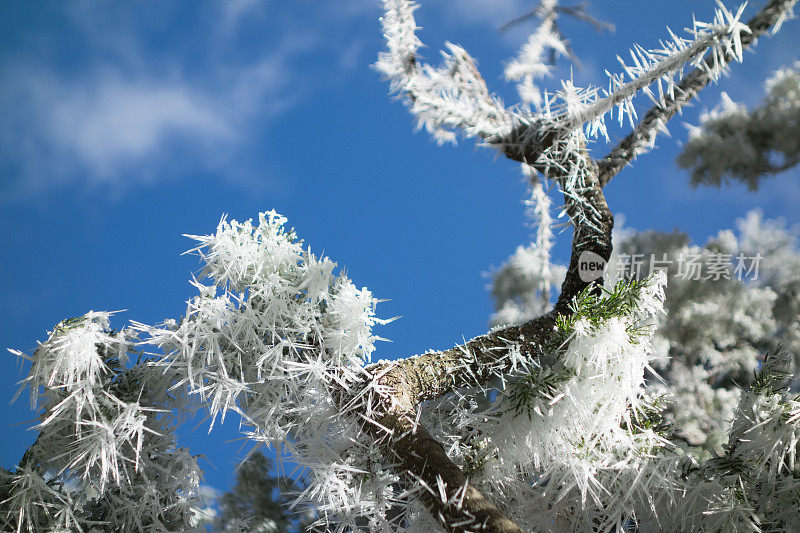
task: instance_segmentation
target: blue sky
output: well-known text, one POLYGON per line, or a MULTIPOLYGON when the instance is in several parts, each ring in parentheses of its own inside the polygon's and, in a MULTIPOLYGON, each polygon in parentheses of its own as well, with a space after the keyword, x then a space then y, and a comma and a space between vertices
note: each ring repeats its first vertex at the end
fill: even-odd
MULTIPOLYGON (((273 208, 285 215, 311 248, 336 260, 358 284, 389 300, 378 307, 382 317, 402 316, 377 332, 393 342, 380 345, 377 357, 402 356, 445 347, 485 331, 491 307, 485 274, 530 238, 522 205, 526 189, 517 166, 469 142, 439 148, 425 133, 413 131, 413 121, 401 104, 387 96, 387 85, 370 67, 381 47, 377 0, 310 1, 238 0, 202 2, 0 2, 0 266, 0 347, 30 349, 59 320, 94 310, 127 309, 116 318, 118 327, 130 319, 151 323, 181 315, 192 290, 187 281, 198 265, 195 257, 179 255, 192 244, 180 234, 212 232, 222 213, 241 220, 273 208)), ((755 206, 794 225, 800 222, 800 173, 793 171, 767 182, 757 194, 738 187, 691 190, 687 175, 673 164, 688 122, 695 122, 698 112, 719 102, 719 87, 705 91, 701 101, 671 124, 672 138, 660 137, 659 148, 616 177, 606 191, 611 207, 634 228, 684 229, 701 242, 755 206)), ((417 12, 427 56, 435 60, 444 41, 460 43, 477 58, 490 87, 512 104, 516 91, 502 82, 502 61, 515 53, 530 25, 500 34, 499 26, 530 9, 534 2, 519 0, 430 0, 417 12)), ((572 73, 577 84, 604 83, 603 69, 617 70, 615 58, 635 42, 652 48, 670 25, 676 32, 691 22, 692 11, 703 21, 714 10, 712 1, 635 2, 595 0, 592 12, 617 26, 614 35, 600 35, 577 22, 563 25, 585 67, 572 73)), ((764 40, 720 85, 736 100, 757 103, 765 76, 799 58, 800 23, 790 21, 778 36, 764 40)), ((242 456, 234 422, 208 436, 199 418, 182 429, 181 441, 206 458, 207 482, 218 488, 227 487, 235 461, 242 456)), ((26 429, 34 416, 21 401, 2 405, 0 459, 5 467, 17 462, 36 435, 26 429)), ((9 401, 26 367, 9 354, 0 358, 0 378, 9 401)), ((557 248, 563 259, 568 248, 569 234, 564 233, 557 248)), ((565 65, 555 75, 569 76, 565 65)))

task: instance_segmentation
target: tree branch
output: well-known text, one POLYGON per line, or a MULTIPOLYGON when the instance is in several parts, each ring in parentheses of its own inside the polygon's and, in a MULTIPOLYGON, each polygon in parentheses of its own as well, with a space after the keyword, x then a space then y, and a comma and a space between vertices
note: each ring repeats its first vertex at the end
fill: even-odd
POLYGON ((395 467, 409 486, 416 487, 414 493, 426 506, 431 513, 449 532, 462 533, 479 531, 497 533, 522 533, 521 529, 500 509, 471 484, 463 472, 447 455, 443 446, 418 423, 416 404, 418 399, 410 394, 415 389, 413 385, 406 387, 405 381, 393 382, 410 375, 414 383, 414 373, 387 372, 371 381, 373 386, 377 384, 367 404, 371 414, 383 413, 373 419, 368 417, 363 427, 380 445, 386 458, 395 463, 395 467))
MULTIPOLYGON (((502 533, 521 532, 520 528, 498 507, 471 485, 463 472, 447 455, 443 447, 419 423, 418 409, 421 402, 439 397, 463 387, 479 386, 519 365, 532 364, 547 365, 556 331, 556 316, 572 312, 570 305, 575 296, 590 284, 580 277, 578 265, 580 256, 589 250, 608 261, 611 253, 611 234, 613 218, 597 178, 597 168, 584 150, 570 154, 563 168, 578 164, 586 171, 579 185, 566 194, 567 210, 575 225, 570 265, 558 300, 552 312, 517 326, 512 326, 477 337, 464 344, 445 351, 425 354, 396 362, 376 364, 366 368, 367 375, 351 403, 342 407, 356 412, 364 421, 363 428, 380 443, 386 458, 395 462, 398 471, 410 485, 419 487, 419 497, 444 527, 453 532, 477 531, 502 533), (367 400, 357 399, 366 392, 367 400)), ((603 286, 600 278, 596 286, 603 286)))
MULTIPOLYGON (((443 447, 419 423, 419 404, 465 387, 485 385, 491 378, 520 367, 536 364, 545 365, 555 339, 557 315, 571 313, 570 302, 590 284, 581 278, 578 266, 583 253, 593 252, 606 261, 610 258, 613 216, 606 202, 598 176, 598 168, 588 155, 580 129, 567 129, 543 118, 507 112, 492 98, 468 54, 452 46, 448 76, 457 93, 473 94, 482 105, 471 108, 468 114, 442 115, 441 107, 447 108, 447 98, 435 105, 422 100, 440 98, 449 85, 432 83, 442 77, 445 71, 427 68, 423 77, 415 55, 420 44, 414 35, 413 5, 386 0, 387 14, 383 22, 389 50, 379 61, 378 68, 393 79, 394 89, 406 94, 414 114, 432 130, 460 128, 469 136, 480 137, 513 160, 528 164, 560 185, 565 194, 565 204, 574 228, 571 259, 559 299, 552 312, 523 324, 494 331, 448 350, 368 367, 362 380, 339 400, 339 406, 361 418, 363 429, 379 443, 386 458, 417 493, 434 517, 450 532, 476 531, 504 533, 521 532, 520 528, 498 507, 471 485, 463 472, 447 455, 443 447)), ((594 281, 602 287, 602 278, 594 281)))
MULTIPOLYGON (((713 80, 712 73, 730 63, 736 57, 732 51, 727 51, 718 62, 713 55, 706 59, 703 66, 694 69, 680 81, 673 97, 666 97, 663 105, 657 105, 650 109, 636 128, 607 155, 598 161, 600 185, 603 187, 618 173, 639 154, 648 148, 653 146, 659 130, 706 86, 713 80)), ((742 35, 741 40, 743 48, 755 43, 770 28, 783 22, 788 12, 798 0, 772 0, 746 23, 752 33, 742 35)))
MULTIPOLYGON (((448 350, 412 357, 396 362, 377 364, 366 368, 384 384, 395 390, 394 395, 413 407, 424 401, 436 398, 460 388, 484 384, 492 377, 508 371, 514 363, 506 356, 509 348, 517 344, 523 359, 536 360, 546 355, 546 347, 552 339, 557 315, 571 313, 570 306, 573 299, 590 284, 581 278, 578 266, 581 254, 591 251, 608 261, 612 251, 611 234, 613 227, 613 217, 597 178, 597 168, 593 167, 584 180, 585 184, 575 191, 575 195, 566 195, 567 210, 576 225, 573 237, 571 259, 558 301, 551 312, 520 325, 507 327, 478 337, 448 350)), ((602 277, 594 282, 596 287, 602 287, 602 277)), ((588 155, 584 152, 578 156, 588 160, 588 155)))

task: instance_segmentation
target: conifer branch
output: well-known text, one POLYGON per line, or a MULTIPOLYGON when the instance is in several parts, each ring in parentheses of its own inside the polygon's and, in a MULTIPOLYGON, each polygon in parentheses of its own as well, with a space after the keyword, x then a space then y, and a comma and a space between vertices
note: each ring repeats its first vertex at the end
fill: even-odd
MULTIPOLYGON (((559 299, 552 312, 519 325, 494 331, 448 350, 430 353, 396 362, 374 365, 368 368, 374 400, 360 404, 368 411, 361 417, 366 420, 365 429, 381 438, 386 456, 395 460, 402 476, 410 482, 416 482, 426 488, 421 493, 428 508, 449 531, 517 532, 521 530, 505 514, 469 483, 461 469, 449 459, 442 446, 418 422, 418 406, 424 401, 434 399, 464 387, 484 386, 492 378, 501 376, 518 366, 532 365, 547 366, 553 362, 547 360, 558 333, 556 323, 559 317, 571 313, 573 300, 590 285, 580 277, 578 265, 581 255, 586 252, 593 252, 607 261, 611 253, 611 236, 613 217, 597 180, 595 168, 589 167, 574 195, 566 195, 567 209, 575 225, 571 260, 559 299), (445 497, 440 497, 434 486, 440 479, 445 497)), ((589 162, 587 153, 570 151, 570 160, 564 162, 564 168, 589 162)), ((554 179, 562 179, 549 169, 540 169, 549 172, 554 179)))
MULTIPOLYGON (((696 97, 697 93, 714 80, 714 75, 737 57, 733 50, 729 50, 723 54, 713 55, 704 60, 703 64, 694 69, 679 82, 673 96, 665 97, 664 102, 651 108, 630 134, 624 139, 607 155, 598 161, 600 182, 603 187, 630 162, 640 154, 652 148, 658 133, 664 130, 666 123, 688 103, 696 97)), ((751 32, 741 34, 741 47, 745 48, 753 44, 772 27, 774 33, 789 15, 797 0, 772 0, 746 23, 751 32)))

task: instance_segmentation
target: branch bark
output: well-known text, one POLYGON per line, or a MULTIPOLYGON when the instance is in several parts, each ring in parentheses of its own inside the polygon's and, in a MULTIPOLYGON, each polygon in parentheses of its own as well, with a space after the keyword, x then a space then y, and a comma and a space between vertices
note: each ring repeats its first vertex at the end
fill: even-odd
MULTIPOLYGON (((548 346, 555 337, 556 316, 571 312, 570 304, 575 296, 590 284, 581 278, 578 265, 581 254, 590 250, 606 260, 610 257, 613 216, 606 202, 597 175, 597 168, 584 150, 571 156, 580 160, 564 162, 568 165, 581 164, 588 170, 581 184, 566 195, 567 210, 575 224, 570 264, 559 299, 551 312, 521 325, 509 327, 477 337, 462 345, 440 352, 430 353, 396 362, 367 366, 367 376, 360 388, 360 396, 366 388, 369 392, 367 401, 351 401, 350 409, 360 409, 364 430, 379 442, 386 457, 410 485, 420 487, 419 496, 433 515, 449 532, 469 532, 516 533, 522 531, 502 510, 471 485, 463 472, 447 455, 443 447, 419 423, 418 409, 421 403, 465 387, 483 385, 493 377, 512 370, 517 360, 508 356, 511 349, 518 349, 525 360, 548 365, 548 346)), ((595 283, 602 287, 602 278, 595 283)))
MULTIPOLYGON (((706 86, 712 81, 711 72, 723 67, 734 59, 734 54, 730 51, 724 55, 719 63, 712 57, 705 60, 705 66, 696 68, 686 75, 679 83, 674 97, 667 97, 664 104, 652 107, 634 130, 607 155, 598 161, 600 186, 604 187, 610 180, 642 152, 653 145, 659 130, 706 86)), ((752 32, 742 36, 742 48, 748 47, 777 23, 781 22, 797 0, 772 0, 746 23, 752 32)))

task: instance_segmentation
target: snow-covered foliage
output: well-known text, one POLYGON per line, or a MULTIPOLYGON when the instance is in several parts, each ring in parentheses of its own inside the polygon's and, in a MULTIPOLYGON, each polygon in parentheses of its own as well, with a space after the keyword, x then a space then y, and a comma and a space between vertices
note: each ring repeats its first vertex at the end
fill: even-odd
POLYGON ((553 528, 572 532, 596 528, 606 530, 625 523, 647 501, 649 492, 664 481, 657 467, 643 474, 643 468, 653 451, 664 443, 660 434, 649 425, 647 412, 653 408, 655 399, 644 395, 645 370, 653 357, 650 327, 662 308, 665 277, 658 275, 643 282, 621 283, 600 298, 584 292, 575 302, 575 314, 558 323, 559 337, 553 347, 556 364, 534 367, 525 372, 509 376, 494 400, 485 408, 467 398, 450 399, 430 411, 443 440, 472 471, 472 481, 497 498, 522 528, 533 531, 553 528), (458 403, 461 413, 445 408, 458 403), (451 437, 467 435, 467 439, 451 437))
POLYGON ((286 219, 274 212, 260 214, 259 224, 221 221, 214 235, 194 237, 200 244, 196 249, 204 264, 202 274, 211 284, 194 281, 198 294, 188 302, 186 316, 178 323, 171 320, 156 328, 137 323, 137 328, 147 336, 147 342, 158 347, 166 354, 161 363, 174 371, 180 368, 191 391, 210 406, 212 417, 234 410, 257 429, 253 436, 273 441, 283 441, 301 420, 325 409, 324 380, 327 371, 359 367, 370 359, 375 339, 370 328, 379 321, 372 312, 377 301, 368 290, 356 288, 344 274, 333 276, 335 264, 327 258, 318 258, 306 250, 293 232, 285 228, 286 219))
POLYGON ((660 370, 676 400, 671 410, 682 437, 691 445, 718 451, 728 438, 728 429, 741 387, 750 384, 764 354, 782 346, 792 354, 799 354, 800 309, 799 286, 800 251, 797 240, 797 228, 787 229, 781 221, 765 221, 759 211, 751 211, 745 218, 737 221, 737 232, 724 231, 701 247, 689 245, 687 237, 677 234, 662 234, 647 232, 631 236, 617 248, 620 255, 648 257, 662 257, 665 253, 677 261, 670 269, 670 290, 667 297, 668 317, 663 320, 658 334, 665 358, 660 370), (700 277, 691 277, 680 271, 678 260, 688 264, 690 258, 702 268, 700 277), (752 272, 736 271, 741 257, 754 258, 752 272), (725 276, 716 279, 709 269, 722 258, 725 276))
MULTIPOLYGON (((652 491, 654 517, 639 510, 635 520, 641 527, 672 531, 756 531, 796 529, 800 500, 797 459, 800 416, 796 381, 792 376, 798 369, 800 318, 798 229, 787 229, 782 221, 765 221, 759 211, 753 211, 737 222, 737 232, 726 230, 702 246, 691 245, 683 233, 636 232, 622 228, 615 233, 615 253, 607 269, 612 278, 622 274, 645 280, 653 261, 671 262, 660 272, 669 278, 665 302, 668 313, 657 315, 658 326, 652 340, 654 373, 648 372, 644 396, 656 399, 649 420, 671 444, 659 448, 660 459, 640 467, 639 474, 646 477, 652 468, 661 469, 662 501, 652 491), (757 268, 747 273, 737 272, 737 257, 759 257, 757 268), (709 266, 719 263, 720 254, 726 262, 723 278, 709 275, 709 266), (695 263, 700 277, 687 276, 685 264, 695 263), (779 493, 783 504, 775 505, 779 493)), ((520 273, 539 267, 536 258, 527 259, 518 250, 494 276, 494 292, 503 309, 513 304, 519 323, 541 312, 543 292, 539 285, 518 283, 520 273)), ((548 373, 534 388, 545 392, 559 376, 548 373)), ((583 530, 570 524, 562 530, 583 530)))
MULTIPOLYGON (((653 342, 658 356, 653 364, 666 383, 654 378, 650 383, 653 391, 668 394, 667 410, 678 438, 698 453, 721 452, 726 442, 741 388, 751 384, 764 354, 782 347, 794 356, 793 372, 800 368, 800 250, 797 228, 787 228, 781 220, 764 220, 762 213, 754 209, 736 223, 737 231, 725 230, 702 246, 692 245, 686 235, 680 232, 635 231, 621 227, 615 234, 613 255, 608 267, 609 278, 628 276, 643 279, 654 270, 663 268, 669 279, 666 301, 667 314, 662 316, 653 342), (742 257, 747 259, 746 270, 739 268, 742 257)), ((551 306, 553 294, 543 290, 523 274, 540 268, 537 259, 518 250, 494 276, 492 289, 499 311, 491 320, 497 324, 499 316, 517 324, 540 315, 545 301, 551 306)), ((550 267, 553 271, 566 268, 556 264, 550 267)))
MULTIPOLYGON (((304 489, 297 504, 313 506, 327 529, 409 530, 438 527, 419 501, 385 461, 380 448, 336 396, 336 382, 357 381, 373 349, 374 298, 341 275, 335 276, 332 261, 314 257, 285 225, 285 220, 273 212, 262 215, 258 224, 221 221, 216 234, 197 238, 208 285, 193 281, 201 294, 189 301, 186 318, 157 328, 135 323, 135 330, 111 331, 106 313, 93 313, 60 324, 35 353, 26 386, 35 405, 43 407, 39 439, 16 473, 4 473, 9 499, 4 503, 5 523, 25 529, 94 527, 188 529, 203 507, 196 496, 200 476, 193 458, 171 442, 171 410, 191 408, 196 395, 217 415, 233 409, 243 417, 254 440, 282 446, 304 470, 304 489), (158 345, 164 353, 130 366, 127 355, 142 344, 158 345)), ((730 491, 742 482, 777 484, 797 497, 791 478, 798 473, 786 453, 797 441, 797 402, 782 392, 770 400, 781 408, 781 424, 764 425, 775 410, 753 412, 753 393, 742 398, 733 432, 756 432, 774 442, 757 467, 735 476, 728 471, 690 499, 685 489, 719 467, 723 457, 698 464, 674 445, 668 419, 662 415, 665 398, 648 387, 649 366, 662 355, 653 345, 653 329, 662 319, 666 272, 656 272, 653 277, 619 282, 599 297, 586 290, 574 302, 572 315, 558 318, 548 357, 522 365, 489 388, 456 392, 424 407, 420 420, 444 443, 452 459, 470 474, 471 482, 500 503, 517 523, 528 529, 581 530, 594 526, 598 530, 670 520, 676 509, 699 530, 707 524, 698 517, 714 505, 708 524, 737 519, 741 510, 730 491)), ((741 237, 724 232, 702 250, 708 251, 723 242, 743 248, 759 245, 765 224, 755 215, 740 223, 741 237)), ((784 228, 767 222, 773 233, 763 245, 796 260, 798 254, 784 228)), ((764 261, 764 280, 781 279, 779 261, 764 261)), ((762 520, 775 512, 771 507, 752 512, 762 520)), ((731 374, 731 361, 715 361, 731 374)), ((766 391, 756 378, 752 391, 766 391)), ((742 445, 726 454, 744 454, 742 445)))
MULTIPOLYGON (((723 232, 703 246, 691 246, 683 235, 626 234, 611 257, 613 216, 601 189, 609 179, 589 153, 588 141, 607 138, 606 115, 635 124, 634 97, 644 93, 656 103, 649 128, 662 129, 689 89, 677 86, 683 68, 693 68, 693 92, 717 78, 750 40, 789 17, 794 0, 772 0, 756 17, 752 28, 741 22, 744 6, 730 11, 720 2, 712 23, 694 22, 685 39, 673 34, 655 50, 635 47, 621 74, 612 74, 607 88, 577 87, 566 79, 558 92, 537 94, 532 81, 546 72, 546 50, 570 53, 555 24, 557 14, 586 15, 582 7, 567 10, 548 0, 534 12, 543 24, 507 68, 507 78, 521 82, 522 105, 508 108, 492 94, 467 51, 450 43, 440 68, 419 62, 413 1, 384 0, 387 49, 376 64, 416 117, 439 141, 453 141, 458 132, 485 142, 521 164, 531 183, 529 210, 536 225, 536 237, 495 274, 496 324, 511 323, 449 350, 373 365, 377 300, 367 288, 357 288, 328 258, 314 256, 274 210, 242 223, 222 218, 214 234, 193 237, 202 266, 183 317, 152 325, 135 322, 119 331, 111 330, 108 313, 92 313, 60 323, 32 355, 25 387, 40 418, 38 439, 15 469, 0 471, 0 525, 11 530, 187 531, 205 527, 212 513, 200 489, 196 460, 174 442, 174 427, 184 414, 206 406, 213 422, 234 412, 251 442, 274 447, 297 464, 295 510, 315 515, 313 527, 328 531, 604 531, 645 530, 684 531, 792 530, 798 528, 800 466, 797 462, 800 409, 790 390, 790 356, 777 349, 778 339, 800 354, 800 258, 794 233, 753 213, 739 224, 739 233, 723 232), (589 252, 615 269, 634 265, 633 257, 650 249, 679 261, 679 272, 655 269, 594 283, 579 276, 582 253, 589 252), (552 264, 551 182, 565 194, 564 212, 575 229, 569 268, 552 264), (690 267, 707 273, 702 279, 685 278, 690 267), (554 311, 546 311, 562 285, 554 311), (751 385, 740 395, 736 385, 751 385)), ((272 530, 281 525, 266 516, 232 517, 230 529, 272 530)), ((622 163, 652 146, 653 132, 638 136, 622 163)), ((256 511, 247 498, 232 499, 230 515, 256 511)), ((252 490, 272 491, 262 464, 252 490)), ((772 88, 790 85, 791 72, 773 82, 772 88)))
MULTIPOLYGON (((138 323, 117 333, 109 330, 108 313, 93 313, 61 323, 31 357, 32 365, 26 383, 33 408, 42 408, 39 438, 17 472, 10 474, 11 498, 3 503, 4 523, 32 531, 53 527, 73 528, 106 521, 111 529, 180 529, 191 525, 193 499, 200 476, 194 457, 174 445, 174 414, 197 407, 196 397, 209 407, 212 418, 235 410, 250 427, 251 438, 292 449, 296 461, 320 477, 320 483, 336 483, 335 449, 320 443, 340 441, 341 453, 351 447, 346 429, 335 422, 341 416, 328 388, 331 380, 342 380, 361 369, 375 347, 371 327, 381 321, 374 316, 375 299, 367 289, 357 289, 345 275, 333 275, 335 263, 306 251, 279 214, 262 213, 258 224, 221 221, 214 235, 194 237, 200 244, 195 250, 204 262, 203 279, 192 281, 199 294, 189 301, 185 318, 153 327, 138 323), (138 347, 156 346, 162 353, 130 366, 128 353, 138 347), (334 470, 320 475, 319 465, 334 470)), ((350 475, 348 460, 343 458, 341 475, 350 475)))
POLYGON ((122 530, 176 530, 190 525, 194 495, 201 475, 195 459, 188 451, 175 445, 176 401, 181 393, 170 390, 173 375, 149 361, 127 365, 138 340, 130 328, 112 332, 109 325, 110 313, 89 312, 85 315, 60 322, 32 355, 17 354, 32 360, 29 374, 23 383, 29 394, 32 408, 41 412, 37 439, 15 471, 1 471, 7 492, 1 506, 0 523, 4 530, 30 531, 73 530, 117 531, 122 530))
POLYGON ((735 102, 724 92, 718 106, 702 115, 700 125, 690 129, 689 139, 678 159, 678 164, 692 171, 692 184, 697 185, 719 185, 729 180, 741 181, 751 189, 757 189, 761 179, 786 170, 800 163, 800 61, 789 67, 779 69, 765 83, 766 97, 759 106, 750 111, 743 105, 735 102))
MULTIPOLYGON (((333 275, 336 264, 326 258, 316 258, 285 226, 286 219, 273 212, 261 214, 258 224, 221 221, 214 235, 194 237, 201 245, 196 249, 205 266, 203 274, 212 284, 194 283, 200 294, 189 301, 186 317, 178 323, 169 321, 159 327, 138 326, 150 343, 159 347, 165 354, 161 364, 186 376, 183 382, 210 407, 212 416, 224 416, 229 409, 239 414, 250 429, 245 432, 252 440, 277 446, 298 465, 307 485, 301 499, 313 504, 322 515, 334 512, 353 517, 368 514, 376 503, 369 499, 369 486, 355 482, 365 470, 363 452, 376 445, 363 437, 354 418, 343 414, 334 394, 336 384, 355 381, 370 358, 377 337, 370 332, 373 325, 383 322, 373 314, 377 301, 367 289, 357 289, 344 274, 333 275)), ((379 491, 372 497, 381 499, 379 491)))
MULTIPOLYGON (((374 348, 375 299, 341 275, 335 276, 332 261, 311 255, 275 212, 263 214, 257 224, 222 221, 214 235, 197 237, 204 278, 193 282, 200 294, 189 301, 185 318, 154 327, 136 323, 134 329, 112 332, 106 313, 93 313, 61 323, 35 353, 26 386, 35 405, 43 407, 39 439, 16 472, 4 474, 10 497, 3 505, 5 523, 25 529, 96 527, 185 530, 202 507, 196 497, 200 475, 193 457, 172 442, 172 413, 195 406, 195 395, 217 415, 234 409, 251 428, 246 432, 255 440, 282 446, 304 470, 304 489, 298 502, 313 505, 326 529, 416 529, 434 527, 429 514, 382 457, 380 446, 364 432, 350 409, 340 407, 336 384, 357 381, 374 348), (160 346, 162 354, 132 365, 128 354, 143 345, 160 346)), ((654 505, 669 507, 659 494, 681 490, 680 458, 671 446, 660 411, 663 400, 646 389, 647 368, 658 354, 652 347, 652 330, 661 314, 666 274, 658 273, 641 281, 621 282, 599 297, 586 290, 574 302, 572 315, 559 317, 547 359, 527 362, 489 389, 456 392, 424 408, 420 421, 444 442, 453 460, 471 474, 472 483, 494 497, 522 527, 568 530, 597 526, 606 529, 658 518, 654 505)), ((777 467, 770 480, 784 483, 778 474, 795 471, 790 465, 777 467)), ((775 242, 785 237, 775 226, 775 242)), ((753 230, 757 220, 742 225, 753 230)))
POLYGON ((800 527, 800 482, 798 476, 797 454, 800 437, 800 398, 787 388, 789 359, 786 353, 776 351, 768 354, 750 387, 744 392, 736 410, 728 441, 723 452, 701 464, 683 463, 680 479, 685 483, 675 502, 675 512, 664 515, 659 527, 669 531, 793 531, 800 527))

